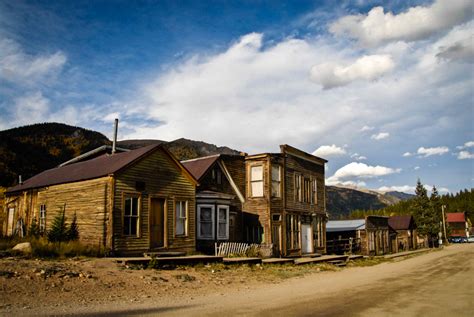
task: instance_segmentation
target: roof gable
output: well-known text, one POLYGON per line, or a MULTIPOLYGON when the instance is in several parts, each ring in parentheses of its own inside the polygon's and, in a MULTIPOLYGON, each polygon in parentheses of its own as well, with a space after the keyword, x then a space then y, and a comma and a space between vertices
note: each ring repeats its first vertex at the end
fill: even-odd
POLYGON ((399 215, 395 216, 391 216, 388 221, 389 226, 393 228, 395 230, 406 230, 411 229, 414 224, 412 215, 399 215))
POLYGON ((112 155, 103 155, 96 158, 47 170, 28 179, 23 184, 12 187, 7 190, 7 193, 48 186, 91 179, 102 177, 115 173, 131 164, 137 160, 151 153, 161 146, 155 144, 128 152, 116 153, 112 155))
POLYGON ((181 163, 193 176, 198 181, 202 179, 202 178, 214 163, 219 159, 220 155, 213 155, 211 156, 210 156, 194 159, 183 161, 181 161, 181 163))

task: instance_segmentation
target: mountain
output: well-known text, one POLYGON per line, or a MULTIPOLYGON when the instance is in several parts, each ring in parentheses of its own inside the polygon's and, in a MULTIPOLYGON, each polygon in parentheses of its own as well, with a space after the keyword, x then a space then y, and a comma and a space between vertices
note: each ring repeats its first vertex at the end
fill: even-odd
MULTIPOLYGON (((42 123, 0 131, 0 186, 7 187, 18 183, 18 175, 22 175, 23 180, 47 169, 52 168, 81 154, 106 144, 111 144, 110 140, 101 133, 81 128, 58 123, 42 123)), ((159 140, 125 140, 117 142, 118 147, 134 149, 156 143, 164 143, 164 146, 180 160, 189 159, 216 154, 237 154, 241 152, 225 147, 220 147, 200 141, 195 141, 182 138, 170 142, 159 140)))
POLYGON ((57 123, 41 123, 0 131, 0 186, 10 186, 18 182, 18 175, 22 175, 23 180, 28 178, 42 171, 53 167, 59 164, 83 153, 110 142, 103 134, 78 127, 57 123))
MULTIPOLYGON (((22 175, 23 180, 47 169, 52 168, 72 158, 105 144, 111 144, 110 140, 101 133, 59 123, 43 123, 0 131, 0 186, 12 186, 18 182, 18 175, 22 175)), ((331 219, 346 218, 351 211, 356 209, 371 210, 380 209, 404 199, 409 199, 413 195, 397 192, 382 193, 366 189, 331 186, 327 186, 327 208, 331 219)), ((133 149, 157 143, 161 143, 180 160, 191 159, 216 154, 239 154, 240 152, 227 147, 221 147, 203 142, 181 138, 170 142, 150 139, 138 140, 126 140, 118 141, 118 147, 133 149)))
POLYGON ((397 203, 411 198, 415 196, 400 192, 392 192, 382 193, 377 191, 365 189, 347 187, 337 186, 326 186, 327 202, 326 206, 330 219, 343 219, 348 217, 351 211, 358 209, 363 210, 377 210, 397 203))

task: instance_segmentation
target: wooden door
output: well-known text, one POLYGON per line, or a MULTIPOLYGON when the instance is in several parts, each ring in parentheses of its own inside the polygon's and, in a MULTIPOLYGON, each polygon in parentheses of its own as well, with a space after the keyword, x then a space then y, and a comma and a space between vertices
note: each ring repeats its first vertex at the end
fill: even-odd
POLYGON ((150 212, 149 216, 150 224, 150 248, 157 248, 165 246, 165 199, 157 198, 152 198, 150 202, 150 212))
POLYGON ((274 256, 278 256, 277 257, 281 255, 281 225, 279 224, 273 224, 272 229, 272 240, 273 246, 274 256))

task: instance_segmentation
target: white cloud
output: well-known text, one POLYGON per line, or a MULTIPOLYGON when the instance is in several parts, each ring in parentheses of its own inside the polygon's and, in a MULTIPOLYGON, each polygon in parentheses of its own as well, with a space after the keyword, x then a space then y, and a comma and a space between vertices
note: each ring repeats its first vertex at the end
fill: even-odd
POLYGON ((470 153, 469 151, 460 151, 458 154, 457 158, 460 160, 469 159, 474 159, 474 153, 470 153))
POLYGON ((413 155, 413 154, 409 152, 405 152, 403 155, 403 157, 409 157, 413 155))
POLYGON ((469 148, 474 147, 474 141, 469 141, 465 143, 463 144, 465 145, 460 146, 455 147, 458 149, 465 149, 469 148))
POLYGON ((312 153, 313 155, 321 157, 339 156, 344 155, 346 154, 346 150, 344 148, 336 146, 337 145, 333 144, 331 145, 325 145, 321 146, 312 153))
POLYGON ((53 54, 47 55, 41 55, 35 56, 24 53, 21 47, 15 42, 9 39, 4 38, 0 40, 0 80, 22 84, 32 84, 43 83, 56 75, 61 71, 67 59, 65 55, 59 51, 53 54))
POLYGON ((355 162, 351 162, 337 170, 334 174, 325 181, 330 185, 341 183, 348 180, 357 179, 367 179, 398 173, 402 170, 400 169, 395 169, 387 167, 381 166, 372 166, 362 163, 355 162))
POLYGON ((415 191, 416 186, 403 185, 401 186, 383 186, 377 189, 379 191, 384 193, 388 192, 397 191, 397 192, 414 193, 415 191))
MULTIPOLYGON (((377 189, 379 191, 384 193, 394 191, 402 192, 407 193, 414 194, 416 189, 416 186, 404 185, 400 185, 402 186, 383 186, 377 189)), ((441 193, 449 193, 450 191, 449 189, 445 187, 440 187, 442 188, 437 188, 438 192, 441 193)), ((423 186, 428 192, 430 194, 432 190, 433 186, 431 185, 424 184, 423 186)))
POLYGON ((385 132, 380 132, 380 133, 372 135, 371 138, 372 139, 376 140, 380 140, 388 138, 390 135, 389 133, 385 132))
POLYGON ((44 97, 41 92, 37 91, 37 92, 26 95, 15 99, 14 110, 14 121, 16 125, 24 125, 30 123, 32 119, 37 122, 45 122, 50 110, 50 102, 48 98, 44 97))
POLYGON ((417 153, 419 155, 422 157, 427 157, 435 155, 441 155, 445 154, 449 152, 449 148, 445 146, 439 146, 441 147, 436 147, 426 148, 422 147, 418 148, 417 153))
POLYGON ((365 156, 361 155, 357 153, 353 153, 350 157, 354 159, 359 161, 361 160, 365 160, 368 158, 365 156))
POLYGON ((414 170, 419 170, 420 168, 420 166, 416 166, 415 165, 414 170))
POLYGON ((372 55, 361 57, 351 64, 342 66, 335 63, 323 63, 312 67, 311 72, 311 79, 322 85, 324 89, 328 89, 347 85, 353 81, 362 80, 373 80, 392 70, 395 65, 390 55, 372 55))
POLYGON ((424 39, 446 29, 448 29, 472 19, 472 2, 469 0, 459 0, 455 1, 447 0, 438 0, 429 6, 421 6, 413 7, 404 12, 398 14, 394 14, 390 12, 385 13, 383 7, 375 7, 370 10, 366 16, 361 14, 345 16, 330 25, 330 31, 337 35, 345 35, 358 40, 361 44, 369 46, 377 45, 386 41, 412 41, 424 39))
POLYGON ((359 130, 360 132, 371 131, 375 129, 375 128, 371 126, 365 125, 359 130))

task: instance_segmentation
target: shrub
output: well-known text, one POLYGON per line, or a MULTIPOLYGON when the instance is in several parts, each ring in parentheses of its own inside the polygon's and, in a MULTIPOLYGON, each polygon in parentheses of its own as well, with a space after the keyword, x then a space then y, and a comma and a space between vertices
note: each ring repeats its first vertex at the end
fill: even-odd
POLYGON ((27 236, 30 237, 35 238, 39 238, 40 236, 40 230, 36 220, 36 218, 34 218, 29 229, 28 228, 27 236))
POLYGON ((50 230, 47 234, 48 241, 51 242, 58 242, 59 244, 64 241, 68 240, 67 234, 69 230, 68 231, 68 227, 66 223, 65 210, 65 205, 61 213, 60 211, 53 220, 52 226, 50 230))
POLYGON ((69 228, 66 233, 67 238, 66 236, 67 241, 75 241, 79 240, 79 229, 77 223, 77 218, 76 213, 75 213, 71 224, 69 228))

